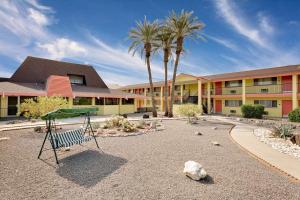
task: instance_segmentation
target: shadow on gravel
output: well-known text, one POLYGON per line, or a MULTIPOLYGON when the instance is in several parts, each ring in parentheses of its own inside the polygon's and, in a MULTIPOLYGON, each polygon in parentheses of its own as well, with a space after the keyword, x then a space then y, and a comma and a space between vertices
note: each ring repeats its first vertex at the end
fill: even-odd
POLYGON ((214 184, 214 181, 212 177, 208 175, 207 176, 207 177, 203 179, 202 178, 199 182, 203 184, 214 184))
POLYGON ((111 174, 127 162, 127 160, 123 158, 108 154, 93 150, 89 150, 70 156, 60 160, 60 167, 55 171, 58 175, 71 181, 79 185, 87 188, 91 187, 95 185, 103 179, 111 174))

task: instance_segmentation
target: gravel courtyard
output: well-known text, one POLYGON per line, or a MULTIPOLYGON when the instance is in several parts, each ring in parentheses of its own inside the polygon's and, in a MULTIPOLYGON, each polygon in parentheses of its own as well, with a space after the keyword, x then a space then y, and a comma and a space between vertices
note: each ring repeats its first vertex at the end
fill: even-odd
POLYGON ((34 133, 32 129, 18 131, 0 132, 0 137, 10 137, 10 141, 0 141, 0 198, 4 200, 9 199, 104 199, 126 199, 130 200, 141 199, 258 199, 300 199, 300 184, 294 182, 287 177, 271 169, 258 161, 239 148, 230 138, 228 133, 231 128, 231 125, 214 122, 202 121, 196 125, 189 125, 183 121, 163 121, 166 130, 138 136, 112 138, 98 138, 99 145, 103 148, 103 152, 96 150, 93 140, 83 146, 73 146, 70 152, 59 152, 60 167, 56 166, 52 151, 45 151, 42 156, 45 161, 38 160, 37 157, 44 135, 40 133, 34 133), (198 182, 193 181, 183 175, 184 161, 194 160, 202 164, 210 176, 205 180, 198 182), (218 141, 222 146, 213 146, 210 141, 218 141), (202 132, 203 136, 197 136, 193 133, 198 130, 202 132), (216 131, 212 127, 217 127, 216 131))

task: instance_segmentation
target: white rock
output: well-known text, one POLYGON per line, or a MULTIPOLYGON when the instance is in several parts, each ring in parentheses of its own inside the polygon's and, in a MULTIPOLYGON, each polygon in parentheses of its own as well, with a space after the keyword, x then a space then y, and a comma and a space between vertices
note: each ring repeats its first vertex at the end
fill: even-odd
POLYGON ((212 144, 215 146, 220 146, 220 144, 216 141, 212 141, 212 144))
POLYGON ((70 151, 71 150, 70 147, 66 147, 65 146, 64 151, 70 151))
POLYGON ((1 137, 0 140, 1 141, 9 140, 11 138, 7 137, 1 137))
POLYGON ((198 162, 192 161, 187 161, 186 163, 185 161, 185 166, 183 172, 184 174, 194 180, 198 180, 197 181, 206 177, 207 175, 207 173, 198 162))
POLYGON ((242 121, 242 119, 240 118, 236 118, 236 121, 242 121))
POLYGON ((216 130, 218 128, 216 127, 212 127, 212 130, 216 130))

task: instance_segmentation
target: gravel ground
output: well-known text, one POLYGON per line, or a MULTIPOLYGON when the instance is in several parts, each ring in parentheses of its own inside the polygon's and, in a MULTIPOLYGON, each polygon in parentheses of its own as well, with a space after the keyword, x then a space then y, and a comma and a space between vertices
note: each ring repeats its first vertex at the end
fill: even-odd
POLYGON ((114 138, 97 138, 104 152, 94 150, 95 145, 92 141, 84 146, 74 146, 70 152, 60 152, 60 167, 56 166, 53 157, 53 152, 47 150, 41 157, 47 160, 41 161, 36 158, 44 135, 28 130, 5 132, 0 133, 0 137, 10 136, 10 140, 0 142, 0 199, 107 199, 126 199, 130 200, 139 199, 258 199, 300 199, 300 184, 294 182, 287 177, 262 164, 249 155, 232 142, 228 133, 232 126, 215 122, 202 121, 196 125, 189 125, 182 121, 163 121, 166 130, 138 136, 114 138), (193 181, 183 175, 184 161, 195 160, 202 164, 210 176, 207 179, 199 182, 193 181), (218 141, 222 146, 213 146, 210 141, 218 141), (203 136, 195 136, 194 131, 201 131, 203 136), (216 131, 211 127, 217 127, 216 131))

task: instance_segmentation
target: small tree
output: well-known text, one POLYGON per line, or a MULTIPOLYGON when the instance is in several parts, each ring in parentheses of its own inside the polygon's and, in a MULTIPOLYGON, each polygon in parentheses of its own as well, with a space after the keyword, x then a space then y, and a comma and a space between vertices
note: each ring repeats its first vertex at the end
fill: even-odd
POLYGON ((242 113, 243 117, 248 118, 254 118, 261 119, 262 117, 266 112, 264 110, 264 106, 262 105, 243 105, 241 108, 242 113))
POLYGON ((298 108, 294 110, 288 114, 288 117, 291 122, 300 122, 300 109, 298 108))
POLYGON ((180 115, 188 117, 188 123, 191 123, 191 118, 197 116, 195 115, 200 114, 200 110, 198 106, 194 104, 182 104, 184 105, 180 105, 177 109, 176 112, 180 115))
POLYGON ((20 111, 19 115, 22 114, 27 118, 38 118, 47 113, 54 110, 61 108, 67 108, 68 106, 68 101, 65 99, 61 97, 38 97, 34 99, 30 98, 31 99, 25 99, 24 104, 23 102, 20 106, 20 111))

